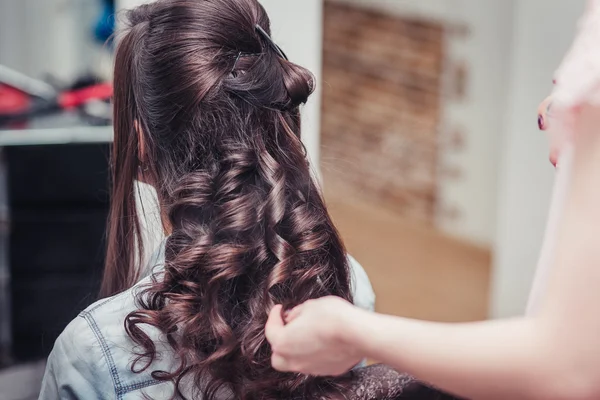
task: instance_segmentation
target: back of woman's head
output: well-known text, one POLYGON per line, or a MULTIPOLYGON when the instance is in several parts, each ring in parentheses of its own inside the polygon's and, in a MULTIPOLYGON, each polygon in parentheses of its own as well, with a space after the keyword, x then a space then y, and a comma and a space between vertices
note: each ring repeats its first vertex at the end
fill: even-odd
POLYGON ((256 0, 160 0, 127 13, 129 24, 117 49, 115 72, 115 139, 113 155, 113 194, 109 234, 109 243, 103 293, 107 295, 123 290, 136 281, 136 249, 141 252, 133 182, 140 174, 157 189, 161 206, 166 212, 171 233, 167 241, 165 271, 140 297, 141 310, 130 315, 125 324, 130 336, 143 350, 132 368, 136 370, 147 368, 156 356, 154 345, 141 328, 145 323, 159 328, 167 337, 181 363, 176 370, 156 373, 157 379, 172 380, 179 385, 181 378, 193 378, 199 391, 212 400, 223 387, 233 391, 234 398, 251 399, 313 398, 332 384, 326 380, 276 372, 270 367, 270 351, 264 336, 264 326, 270 307, 281 302, 288 308, 312 298, 334 294, 350 300, 349 271, 342 242, 331 221, 311 174, 300 136, 300 108, 314 89, 313 76, 305 69, 288 61, 269 37, 270 23, 265 11, 256 0))

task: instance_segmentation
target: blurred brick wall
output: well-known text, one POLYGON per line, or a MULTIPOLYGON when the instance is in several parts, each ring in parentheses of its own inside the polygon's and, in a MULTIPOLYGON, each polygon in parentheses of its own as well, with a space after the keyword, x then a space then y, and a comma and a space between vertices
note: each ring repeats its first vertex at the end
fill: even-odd
POLYGON ((324 52, 322 142, 322 170, 327 190, 372 200, 376 204, 393 209, 410 218, 432 223, 436 204, 436 182, 438 155, 438 130, 444 49, 444 30, 441 24, 393 16, 335 1, 326 0, 324 18, 324 52))

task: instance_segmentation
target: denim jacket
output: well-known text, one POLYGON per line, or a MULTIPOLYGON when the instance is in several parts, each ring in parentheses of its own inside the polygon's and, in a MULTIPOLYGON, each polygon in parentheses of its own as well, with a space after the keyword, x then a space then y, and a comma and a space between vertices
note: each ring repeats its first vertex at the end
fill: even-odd
MULTIPOLYGON (((148 327, 146 331, 155 343, 159 356, 145 372, 137 373, 130 371, 135 345, 128 336, 124 328, 125 317, 131 312, 137 310, 136 294, 141 286, 148 284, 151 277, 147 276, 131 289, 110 298, 102 300, 90 306, 69 324, 57 340, 48 360, 39 399, 43 400, 66 399, 115 399, 119 400, 146 399, 168 399, 174 394, 174 388, 171 382, 156 381, 150 374, 155 370, 170 371, 176 369, 177 363, 163 334, 155 328, 148 327)), ((351 269, 354 301, 357 306, 370 310, 374 309, 375 296, 368 277, 361 265, 349 255, 351 269)), ((150 265, 159 268, 164 259, 164 248, 153 255, 150 265)), ((228 394, 223 394, 224 399, 230 398, 228 394)))

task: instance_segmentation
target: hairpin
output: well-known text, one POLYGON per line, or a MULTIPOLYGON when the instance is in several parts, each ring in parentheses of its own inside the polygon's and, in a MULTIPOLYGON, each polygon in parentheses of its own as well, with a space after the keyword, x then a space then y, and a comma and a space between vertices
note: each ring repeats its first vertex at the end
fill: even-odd
POLYGON ((235 60, 233 66, 231 70, 231 73, 234 73, 236 70, 237 65, 242 57, 258 57, 264 54, 262 53, 245 53, 241 51, 236 55, 235 60))
POLYGON ((240 51, 237 56, 236 58, 233 66, 231 71, 232 75, 235 71, 237 64, 239 61, 243 53, 240 51))
POLYGON ((288 58, 281 48, 277 45, 266 31, 261 27, 257 24, 255 27, 256 31, 265 39, 276 53, 282 58, 286 60, 288 60, 288 58))

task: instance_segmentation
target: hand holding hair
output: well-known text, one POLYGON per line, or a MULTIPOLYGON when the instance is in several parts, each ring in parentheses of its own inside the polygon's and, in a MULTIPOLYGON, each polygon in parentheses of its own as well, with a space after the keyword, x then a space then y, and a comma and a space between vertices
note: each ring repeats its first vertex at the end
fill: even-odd
POLYGON ((316 300, 311 300, 291 310, 284 321, 281 310, 281 306, 276 306, 271 310, 266 327, 266 336, 270 343, 273 352, 272 361, 274 368, 283 371, 307 372, 314 375, 331 376, 340 375, 346 372, 359 363, 363 356, 353 343, 346 341, 344 333, 347 332, 348 326, 359 310, 346 301, 336 297, 327 297, 316 300))

